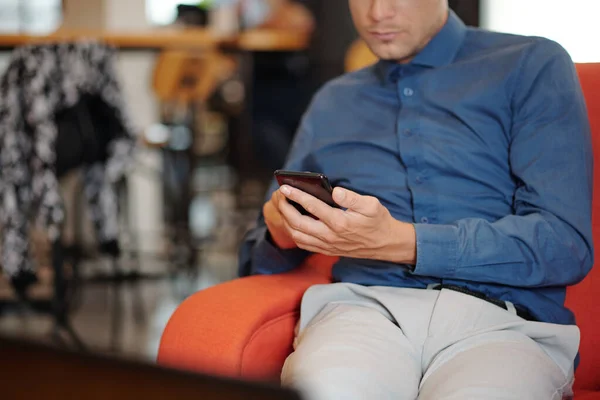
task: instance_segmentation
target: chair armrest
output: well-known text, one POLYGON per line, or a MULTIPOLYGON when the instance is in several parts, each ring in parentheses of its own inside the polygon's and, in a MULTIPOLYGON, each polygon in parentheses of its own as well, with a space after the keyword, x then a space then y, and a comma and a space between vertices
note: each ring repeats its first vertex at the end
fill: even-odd
POLYGON ((312 285, 330 283, 330 277, 309 265, 286 274, 254 276, 238 279, 203 290, 191 296, 180 305, 167 324, 161 340, 157 363, 168 367, 229 377, 278 381, 283 362, 291 352, 295 325, 298 318, 300 301, 305 291, 312 285))

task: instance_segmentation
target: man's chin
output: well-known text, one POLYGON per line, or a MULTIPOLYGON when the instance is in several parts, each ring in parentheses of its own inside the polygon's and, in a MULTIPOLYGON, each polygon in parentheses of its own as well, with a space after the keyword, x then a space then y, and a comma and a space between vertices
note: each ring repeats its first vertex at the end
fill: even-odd
POLYGON ((402 62, 402 60, 410 60, 411 57, 407 51, 403 51, 392 44, 373 44, 369 46, 371 52, 381 60, 402 62))

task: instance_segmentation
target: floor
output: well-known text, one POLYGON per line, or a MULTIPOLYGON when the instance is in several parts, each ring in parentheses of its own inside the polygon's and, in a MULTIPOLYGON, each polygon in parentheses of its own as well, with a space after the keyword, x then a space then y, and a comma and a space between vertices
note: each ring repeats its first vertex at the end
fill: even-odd
MULTIPOLYGON (((197 278, 190 281, 184 273, 171 278, 164 274, 168 269, 168 264, 148 258, 142 260, 142 271, 153 277, 133 283, 116 284, 112 283, 86 283, 80 293, 80 297, 71 316, 72 325, 77 334, 87 347, 94 352, 138 360, 153 362, 156 358, 160 336, 169 318, 177 306, 188 296, 197 291, 235 277, 237 259, 235 254, 208 250, 201 260, 197 278)), ((0 334, 35 340, 54 345, 58 344, 52 337, 53 320, 50 316, 26 310, 12 310, 0 316, 0 334)), ((99 265, 83 264, 82 269, 97 269, 99 265)), ((0 292, 8 290, 5 283, 0 286, 0 292)))
MULTIPOLYGON (((137 240, 121 241, 124 247, 148 252, 139 256, 139 271, 150 278, 135 282, 118 284, 95 280, 90 277, 112 272, 110 260, 95 257, 82 263, 80 270, 86 282, 77 293, 75 304, 70 315, 70 321, 78 337, 91 352, 150 362, 155 361, 162 332, 174 310, 185 298, 197 291, 234 278, 237 274, 237 251, 243 234, 255 221, 264 195, 265 185, 251 180, 240 186, 227 168, 213 168, 198 168, 195 173, 193 184, 195 196, 189 210, 191 233, 198 239, 199 247, 197 262, 191 271, 178 271, 165 255, 169 252, 168 240, 159 239, 156 247, 142 244, 148 242, 143 235, 154 243, 157 233, 153 231, 137 232, 137 240), (241 188, 239 196, 233 192, 237 184, 241 188)), ((51 315, 33 312, 29 309, 1 306, 15 298, 8 281, 0 274, 0 335, 20 337, 54 345, 60 345, 53 333, 54 321, 51 315)), ((60 181, 68 215, 77 215, 65 229, 64 236, 66 241, 77 240, 89 248, 95 247, 92 226, 86 217, 85 202, 82 213, 76 213, 79 174, 75 172, 60 181)), ((53 281, 51 265, 51 251, 45 235, 32 231, 32 256, 37 262, 39 283, 28 292, 32 298, 51 299, 53 292, 53 281)), ((120 266, 126 271, 132 265, 123 259, 120 266)), ((123 218, 130 221, 123 231, 131 235, 131 219, 123 218)), ((152 180, 162 178, 152 172, 152 180)), ((169 232, 161 232, 158 236, 168 236, 169 232)), ((146 202, 153 199, 140 198, 139 201, 146 202)), ((166 203, 166 209, 175 207, 166 203)), ((159 219, 163 216, 145 216, 159 219)))
MULTIPOLYGON (((201 243, 197 264, 191 271, 178 271, 161 254, 144 254, 139 256, 139 271, 148 278, 136 282, 116 284, 90 279, 111 271, 111 264, 106 258, 83 262, 80 269, 86 281, 79 292, 70 319, 75 332, 88 349, 93 352, 152 363, 156 359, 160 337, 172 313, 185 298, 199 290, 235 278, 237 273, 237 250, 243 233, 256 217, 257 211, 252 209, 240 213, 232 211, 230 197, 222 194, 214 197, 208 209, 197 206, 196 213, 199 217, 195 227, 206 225, 205 220, 210 216, 212 235, 201 243)), ((52 335, 54 324, 51 316, 24 309, 0 308, 0 335, 31 339, 52 345, 60 345, 52 335)), ((32 298, 48 298, 53 294, 51 268, 37 270, 40 282, 29 292, 32 298)), ((0 275, 0 301, 13 298, 12 288, 4 278, 0 275)), ((34 241, 32 254, 37 257, 47 251, 34 241)), ((126 270, 131 265, 124 260, 121 265, 126 270)))

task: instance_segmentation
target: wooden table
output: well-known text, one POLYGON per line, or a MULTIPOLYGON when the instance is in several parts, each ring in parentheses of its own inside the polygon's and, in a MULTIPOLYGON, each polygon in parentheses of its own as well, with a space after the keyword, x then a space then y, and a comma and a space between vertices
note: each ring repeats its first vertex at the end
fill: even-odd
POLYGON ((310 35, 305 33, 273 30, 269 29, 255 29, 240 33, 234 42, 234 46, 241 50, 252 51, 300 51, 305 50, 309 47, 310 41, 310 35))
POLYGON ((170 48, 203 48, 212 47, 219 44, 219 39, 206 30, 200 29, 181 30, 173 29, 158 29, 146 31, 117 32, 74 30, 61 30, 49 35, 28 35, 24 34, 0 35, 0 47, 8 48, 31 44, 70 41, 88 39, 98 40, 122 49, 139 48, 155 49, 170 48))
POLYGON ((307 49, 311 37, 305 33, 266 29, 259 29, 251 30, 232 36, 222 36, 216 35, 207 29, 189 28, 160 28, 145 31, 117 32, 76 30, 61 30, 49 35, 36 35, 18 34, 0 35, 0 48, 12 48, 24 45, 31 44, 89 39, 99 40, 122 49, 182 49, 197 50, 217 47, 223 45, 249 51, 297 51, 307 49))

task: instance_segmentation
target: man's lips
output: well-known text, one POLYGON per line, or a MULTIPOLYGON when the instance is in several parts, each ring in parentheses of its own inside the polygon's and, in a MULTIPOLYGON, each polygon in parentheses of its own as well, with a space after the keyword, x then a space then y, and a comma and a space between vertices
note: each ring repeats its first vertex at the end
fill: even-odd
POLYGON ((381 41, 390 41, 397 37, 399 33, 398 31, 369 31, 370 35, 381 41))

